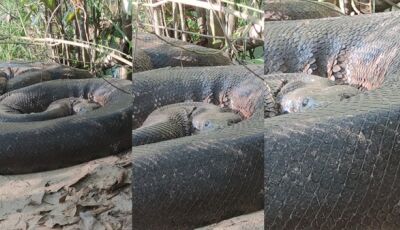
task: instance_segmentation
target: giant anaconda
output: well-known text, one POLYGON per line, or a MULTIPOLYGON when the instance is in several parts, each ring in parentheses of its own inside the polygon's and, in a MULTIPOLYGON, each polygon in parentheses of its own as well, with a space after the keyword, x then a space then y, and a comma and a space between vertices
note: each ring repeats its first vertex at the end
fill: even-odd
MULTIPOLYGON (((167 105, 189 101, 199 102, 204 101, 218 105, 225 104, 230 108, 239 112, 246 120, 225 128, 211 132, 150 144, 132 147, 133 159, 132 165, 133 175, 132 185, 133 203, 133 226, 138 229, 189 229, 218 221, 229 217, 262 209, 263 205, 263 193, 262 189, 263 177, 263 155, 262 102, 264 86, 261 80, 257 78, 243 66, 222 66, 220 67, 184 67, 166 68, 138 73, 133 75, 133 85, 132 89, 134 98, 133 115, 133 128, 139 128, 148 115, 157 108, 167 105)), ((262 76, 263 66, 248 66, 251 70, 262 76)))
MULTIPOLYGON (((167 68, 133 74, 133 93, 134 97, 133 118, 133 177, 133 224, 139 229, 188 229, 237 215, 261 209, 263 193, 262 189, 263 177, 262 161, 263 143, 263 102, 270 102, 269 97, 275 97, 275 93, 282 89, 283 83, 296 80, 296 75, 287 75, 279 74, 260 76, 268 83, 270 90, 266 90, 264 82, 243 66, 231 66, 227 67, 215 67, 167 68), (238 112, 245 120, 224 128, 191 136, 185 135, 189 116, 196 101, 204 101, 227 107, 238 112), (168 114, 159 113, 156 108, 167 109, 172 107, 176 110, 168 114), (146 118, 149 114, 154 116, 149 122, 152 126, 148 126, 146 118), (170 138, 179 138, 174 140, 162 141, 170 138), (155 144, 145 144, 162 140, 155 144), (150 113, 156 110, 156 114, 150 113)), ((261 74, 264 66, 247 66, 257 74, 261 74)), ((304 78, 315 80, 320 77, 304 75, 304 78)), ((276 108, 274 103, 270 109, 276 108)))
POLYGON ((261 166, 263 145, 262 138, 262 108, 259 112, 258 116, 254 116, 255 106, 261 102, 262 95, 270 113, 276 114, 275 102, 272 94, 279 87, 282 80, 292 80, 295 76, 271 75, 265 80, 272 87, 263 94, 266 89, 261 79, 257 78, 251 71, 261 76, 261 66, 252 66, 249 70, 242 66, 228 66, 230 67, 188 68, 167 68, 134 74, 132 78, 133 84, 134 105, 133 110, 134 145, 157 141, 184 136, 185 126, 176 124, 185 122, 187 110, 182 108, 183 117, 178 116, 168 120, 150 128, 140 127, 151 112, 166 105, 190 101, 204 101, 220 105, 226 104, 229 108, 240 112, 242 116, 249 119, 217 131, 136 147, 132 148, 133 156, 133 225, 139 229, 187 229, 263 208, 260 198, 263 194, 261 185, 263 180, 261 166))
POLYGON ((361 89, 369 90, 336 104, 309 112, 283 115, 264 120, 265 229, 398 229, 400 225, 400 180, 399 171, 400 159, 399 132, 400 96, 399 92, 400 82, 400 14, 395 12, 352 17, 276 22, 265 22, 265 73, 281 72, 288 73, 310 73, 329 78, 356 86, 361 89))
POLYGON ((120 90, 130 90, 131 82, 124 80, 83 79, 92 77, 88 72, 56 64, 32 63, 1 63, 0 68, 4 82, 6 93, 0 96, 0 174, 16 174, 43 171, 69 166, 97 158, 118 153, 131 147, 131 129, 132 99, 131 95, 120 90))

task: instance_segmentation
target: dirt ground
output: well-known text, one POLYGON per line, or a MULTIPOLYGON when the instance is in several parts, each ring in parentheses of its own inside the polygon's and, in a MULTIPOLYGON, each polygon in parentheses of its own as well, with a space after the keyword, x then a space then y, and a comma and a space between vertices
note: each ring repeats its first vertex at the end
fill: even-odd
POLYGON ((197 230, 263 230, 264 228, 264 211, 262 210, 257 212, 256 212, 236 217, 222 221, 218 223, 207 226, 200 228, 195 229, 197 230))
POLYGON ((130 164, 131 166, 130 151, 116 156, 112 156, 71 167, 47 172, 12 176, 0 176, 0 229, 64 229, 68 230, 77 229, 89 230, 94 229, 132 229, 131 206, 131 191, 130 187, 131 175, 130 164))

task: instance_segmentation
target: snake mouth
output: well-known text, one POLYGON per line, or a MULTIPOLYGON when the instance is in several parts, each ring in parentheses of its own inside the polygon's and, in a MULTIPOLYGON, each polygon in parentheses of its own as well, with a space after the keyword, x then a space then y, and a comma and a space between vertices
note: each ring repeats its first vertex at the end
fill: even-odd
MULTIPOLYGON (((234 111, 228 108, 216 108, 207 110, 206 108, 202 107, 194 107, 192 112, 188 114, 188 117, 190 129, 190 135, 197 135, 203 133, 207 133, 207 132, 219 130, 233 125, 238 123, 245 119, 240 114, 238 111, 234 111)), ((210 104, 209 107, 215 106, 210 104)))

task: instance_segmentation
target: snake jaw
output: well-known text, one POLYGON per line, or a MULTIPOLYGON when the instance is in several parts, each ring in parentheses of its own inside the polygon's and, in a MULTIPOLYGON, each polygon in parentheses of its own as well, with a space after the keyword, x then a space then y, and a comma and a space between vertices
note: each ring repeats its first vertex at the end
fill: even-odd
POLYGON ((101 107, 101 105, 92 100, 88 99, 88 100, 79 99, 75 99, 71 101, 72 103, 72 108, 73 114, 83 114, 97 109, 101 107))

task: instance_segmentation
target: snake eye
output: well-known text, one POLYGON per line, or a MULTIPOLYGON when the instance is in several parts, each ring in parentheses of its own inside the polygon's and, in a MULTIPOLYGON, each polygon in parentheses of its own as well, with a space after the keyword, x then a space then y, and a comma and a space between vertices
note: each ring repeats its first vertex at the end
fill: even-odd
POLYGON ((204 124, 205 127, 208 127, 210 123, 209 121, 206 121, 204 124))
POLYGON ((308 105, 309 101, 308 97, 307 99, 306 97, 302 102, 302 106, 304 107, 308 105))

